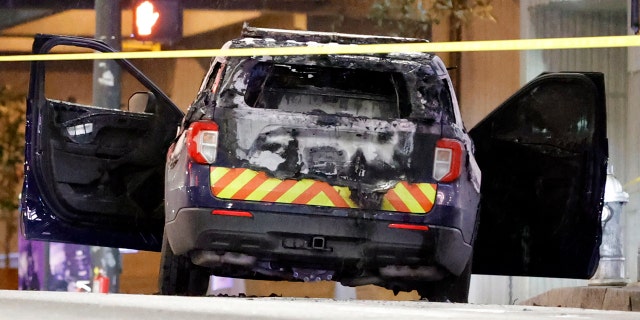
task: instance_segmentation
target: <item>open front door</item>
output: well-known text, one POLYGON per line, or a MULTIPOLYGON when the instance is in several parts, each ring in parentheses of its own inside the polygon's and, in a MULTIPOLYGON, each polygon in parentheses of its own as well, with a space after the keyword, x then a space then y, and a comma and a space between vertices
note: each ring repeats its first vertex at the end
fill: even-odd
MULTIPOLYGON (((27 238, 104 246, 160 250, 164 220, 163 204, 164 168, 166 154, 183 114, 158 87, 126 60, 118 60, 121 69, 122 105, 96 107, 90 106, 92 97, 91 88, 93 61, 41 61, 32 63, 28 101, 25 149, 25 178, 21 203, 23 232, 27 238), (128 96, 134 96, 127 105, 128 96)), ((33 50, 35 54, 45 54, 53 50, 109 52, 113 50, 101 42, 84 38, 41 35, 35 39, 33 50)), ((113 86, 114 75, 107 69, 100 80, 113 86)))
POLYGON ((479 229, 474 252, 473 273, 484 274, 574 278, 590 278, 598 265, 601 234, 600 220, 606 175, 607 151, 604 82, 603 75, 596 73, 550 73, 536 78, 494 111, 469 132, 476 144, 476 157, 482 172, 482 194, 479 229))

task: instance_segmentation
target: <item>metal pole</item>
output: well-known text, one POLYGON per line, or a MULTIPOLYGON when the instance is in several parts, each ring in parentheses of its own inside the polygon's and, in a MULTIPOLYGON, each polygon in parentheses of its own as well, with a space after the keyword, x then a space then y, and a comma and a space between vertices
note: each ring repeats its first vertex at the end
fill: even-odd
MULTIPOLYGON (((121 71, 119 66, 115 61, 95 60, 93 67, 93 105, 108 108, 120 109, 121 93, 121 71)), ((121 0, 95 0, 96 29, 95 38, 103 41, 116 50, 121 52, 121 0)), ((109 278, 109 292, 119 292, 119 276, 121 272, 121 262, 119 249, 115 248, 91 247, 91 259, 93 267, 98 269, 105 276, 109 278)))
MULTIPOLYGON (((115 61, 95 60, 93 70, 93 104, 102 107, 119 109, 121 92, 120 83, 120 68, 115 61)), ((95 0, 96 30, 95 38, 103 41, 113 48, 119 51, 121 50, 121 13, 120 0, 95 0)))
POLYGON ((630 17, 630 24, 632 32, 637 35, 640 31, 640 12, 639 1, 637 0, 631 0, 630 17))

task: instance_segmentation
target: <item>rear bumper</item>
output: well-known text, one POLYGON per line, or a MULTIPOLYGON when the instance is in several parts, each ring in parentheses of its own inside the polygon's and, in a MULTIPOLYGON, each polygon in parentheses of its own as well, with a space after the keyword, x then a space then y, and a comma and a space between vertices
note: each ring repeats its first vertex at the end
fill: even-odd
POLYGON ((456 275, 461 273, 472 252, 471 246, 463 240, 462 234, 459 229, 432 225, 428 225, 429 230, 425 231, 389 228, 390 221, 367 218, 358 218, 292 213, 279 213, 251 210, 253 217, 242 217, 211 215, 211 209, 195 208, 184 208, 179 211, 174 220, 167 222, 165 229, 172 249, 177 254, 184 254, 198 250, 240 253, 256 257, 258 261, 281 262, 302 267, 309 267, 340 271, 344 269, 373 270, 390 265, 411 266, 435 266, 443 268, 456 275))

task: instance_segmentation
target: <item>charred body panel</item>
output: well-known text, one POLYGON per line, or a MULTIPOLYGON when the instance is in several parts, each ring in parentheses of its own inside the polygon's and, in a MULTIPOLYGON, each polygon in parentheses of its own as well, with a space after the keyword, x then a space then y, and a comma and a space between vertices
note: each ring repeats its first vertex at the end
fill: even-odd
POLYGON ((242 167, 266 172, 271 176, 281 179, 300 179, 307 178, 330 182, 333 185, 346 186, 359 193, 384 193, 401 181, 420 182, 434 182, 431 177, 432 165, 432 153, 439 135, 439 125, 434 133, 424 132, 430 129, 402 119, 390 122, 381 120, 352 118, 341 116, 321 116, 235 108, 236 109, 218 108, 215 118, 220 125, 220 140, 219 165, 230 167, 242 167))
POLYGON ((218 101, 211 117, 220 126, 218 163, 223 166, 251 168, 281 179, 295 179, 312 178, 355 189, 357 195, 387 191, 400 181, 419 182, 433 182, 431 160, 436 141, 442 137, 441 128, 456 121, 445 75, 436 73, 438 63, 421 64, 405 59, 386 59, 366 57, 349 57, 309 58, 267 57, 248 59, 228 59, 221 87, 213 89, 219 92, 218 101))

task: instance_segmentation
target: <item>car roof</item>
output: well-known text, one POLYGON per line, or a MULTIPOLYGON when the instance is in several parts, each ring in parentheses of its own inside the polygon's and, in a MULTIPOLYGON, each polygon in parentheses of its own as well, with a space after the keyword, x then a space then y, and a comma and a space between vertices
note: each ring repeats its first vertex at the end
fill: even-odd
MULTIPOLYGON (((243 29, 241 38, 231 40, 225 47, 232 48, 262 48, 285 47, 320 46, 351 45, 384 44, 429 42, 424 39, 396 37, 350 34, 330 32, 321 32, 275 29, 249 27, 245 25, 243 29)), ((376 63, 386 62, 392 65, 402 64, 419 65, 431 64, 436 54, 420 52, 396 52, 383 54, 367 54, 357 55, 353 54, 335 55, 328 55, 333 60, 345 60, 356 62, 376 61, 376 63)), ((307 56, 306 60, 321 60, 320 56, 307 56)), ((305 63, 297 58, 300 63, 305 63)), ((321 59, 327 59, 326 55, 321 59)))

